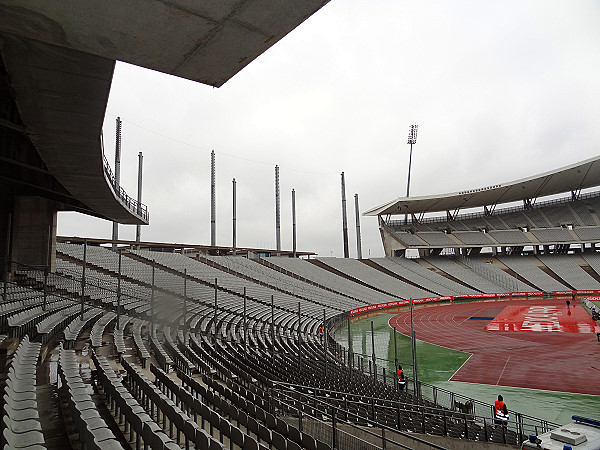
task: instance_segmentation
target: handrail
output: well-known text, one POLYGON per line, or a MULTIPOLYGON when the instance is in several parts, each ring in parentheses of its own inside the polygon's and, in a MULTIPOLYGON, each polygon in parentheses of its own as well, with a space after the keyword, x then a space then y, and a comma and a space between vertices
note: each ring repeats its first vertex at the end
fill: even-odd
MULTIPOLYGON (((358 430, 362 434, 366 434, 376 438, 382 439, 383 443, 382 448, 386 448, 385 444, 389 443, 402 448, 411 448, 384 436, 386 434, 376 434, 372 432, 367 428, 358 426, 347 420, 343 420, 340 416, 352 416, 370 425, 373 425, 412 440, 426 446, 440 450, 445 450, 446 448, 413 435, 377 422, 368 418, 359 416, 355 413, 350 412, 337 407, 318 399, 313 398, 316 404, 322 404, 325 408, 319 412, 325 418, 331 419, 331 425, 334 430, 333 435, 337 434, 335 432, 337 423, 342 423, 347 427, 358 430), (331 413, 326 410, 331 408, 331 413)), ((298 410, 299 417, 306 416, 310 417, 315 421, 323 422, 323 420, 303 410, 301 406, 304 402, 297 403, 297 399, 290 395, 283 389, 278 390, 275 386, 272 391, 284 398, 276 397, 278 402, 291 411, 298 410)), ((294 392, 309 398, 312 396, 299 392, 294 392)))
MULTIPOLYGON (((476 412, 474 408, 469 412, 462 410, 456 405, 446 409, 441 405, 437 407, 427 406, 418 404, 398 402, 390 399, 360 395, 355 393, 341 392, 319 388, 311 387, 276 381, 273 388, 276 393, 278 389, 290 392, 294 395, 302 395, 309 399, 336 409, 334 403, 344 402, 344 410, 348 410, 348 404, 365 405, 370 405, 380 410, 387 410, 391 412, 401 411, 414 414, 419 413, 432 417, 455 418, 460 417, 464 420, 475 423, 494 424, 493 405, 487 405, 487 410, 491 414, 485 415, 476 412), (340 395, 345 397, 340 399, 340 395)), ((542 433, 561 426, 560 425, 531 416, 514 411, 510 413, 511 418, 507 424, 508 428, 519 434, 525 435, 531 432, 542 433)), ((359 417, 368 422, 367 418, 359 417)))
POLYGON ((116 178, 104 153, 103 154, 103 159, 104 163, 103 165, 106 178, 115 193, 126 207, 133 213, 142 218, 145 222, 149 222, 149 215, 147 207, 145 204, 141 203, 129 196, 123 188, 116 182, 116 178))
MULTIPOLYGON (((483 407, 483 410, 492 411, 493 405, 482 402, 475 399, 471 399, 441 388, 436 387, 423 382, 419 382, 420 385, 435 388, 437 392, 443 392, 449 394, 453 397, 455 406, 445 406, 436 402, 437 407, 421 405, 411 404, 409 410, 427 411, 430 413, 463 413, 473 417, 486 417, 481 414, 477 414, 474 407, 478 405, 483 407), (458 409, 458 403, 464 405, 467 401, 471 401, 473 405, 473 413, 464 413, 458 409), (457 400, 467 400, 462 403, 457 400)), ((385 402, 390 404, 389 407, 395 407, 403 404, 396 401, 380 397, 376 397, 349 392, 344 392, 315 387, 305 386, 279 381, 274 381, 275 386, 280 385, 295 392, 300 392, 307 395, 303 390, 313 391, 312 397, 335 398, 335 396, 343 395, 349 398, 354 398, 355 403, 365 403, 365 401, 373 401, 384 402, 384 405, 377 405, 385 408, 385 402), (323 393, 320 397, 319 393, 323 393)), ((560 426, 560 424, 553 423, 527 414, 518 412, 513 410, 512 413, 515 419, 526 420, 531 423, 532 422, 541 430, 547 431, 560 426)), ((347 400, 352 403, 353 400, 347 400)))

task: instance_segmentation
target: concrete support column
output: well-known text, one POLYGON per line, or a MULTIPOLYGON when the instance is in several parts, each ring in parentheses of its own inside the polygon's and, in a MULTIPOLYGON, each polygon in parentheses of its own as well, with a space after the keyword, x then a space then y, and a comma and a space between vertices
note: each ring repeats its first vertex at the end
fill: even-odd
POLYGON ((45 268, 49 234, 51 239, 50 254, 50 271, 54 271, 55 265, 56 245, 57 211, 54 202, 38 197, 15 196, 13 206, 13 220, 11 246, 11 260, 16 263, 45 268))
POLYGON ((5 263, 7 252, 10 253, 10 245, 9 243, 11 239, 10 232, 12 221, 13 202, 12 197, 6 190, 6 186, 0 184, 0 277, 4 277, 5 271, 5 263))

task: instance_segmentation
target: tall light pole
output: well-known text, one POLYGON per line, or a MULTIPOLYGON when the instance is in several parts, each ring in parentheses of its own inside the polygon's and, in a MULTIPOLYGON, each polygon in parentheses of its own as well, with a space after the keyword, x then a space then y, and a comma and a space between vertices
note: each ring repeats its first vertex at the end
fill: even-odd
MULTIPOLYGON (((410 125, 407 144, 410 144, 409 162, 408 171, 407 189, 406 193, 406 197, 409 198, 410 188, 410 180, 411 174, 412 156, 413 144, 416 144, 417 138, 418 124, 414 124, 410 125)), ((408 214, 405 214, 405 224, 407 224, 408 218, 408 214)))
POLYGON ((233 236, 232 243, 232 253, 235 257, 237 251, 236 234, 236 181, 234 177, 232 181, 233 187, 233 207, 232 232, 233 236))
POLYGON ((215 153, 213 149, 211 152, 211 247, 216 247, 216 183, 215 179, 216 175, 215 160, 215 153))
MULTIPOLYGON (((118 197, 120 197, 120 175, 121 153, 121 141, 122 122, 119 116, 116 120, 116 130, 115 153, 115 183, 114 188, 118 197)), ((118 240, 118 230, 119 232, 118 222, 113 221, 112 238, 113 242, 112 245, 112 250, 115 251, 117 250, 117 245, 116 241, 118 240)))

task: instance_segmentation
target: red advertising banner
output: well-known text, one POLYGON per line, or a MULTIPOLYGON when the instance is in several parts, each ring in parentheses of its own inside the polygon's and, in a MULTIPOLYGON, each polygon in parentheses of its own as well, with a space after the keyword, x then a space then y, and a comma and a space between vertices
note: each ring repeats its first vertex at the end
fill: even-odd
MULTIPOLYGON (((544 294, 542 291, 536 291, 532 292, 522 292, 500 293, 471 294, 460 296, 456 296, 456 298, 492 298, 517 297, 540 296, 544 294)), ((399 306, 403 306, 411 304, 409 300, 397 300, 399 301, 388 302, 370 305, 350 310, 350 315, 352 316, 368 312, 399 306)), ((413 304, 420 304, 425 303, 450 301, 454 300, 455 296, 443 296, 439 297, 434 297, 417 299, 413 299, 413 304)), ((600 295, 600 291, 593 291, 599 293, 600 295)), ((584 291, 587 292, 593 292, 591 291, 584 291)))
POLYGON ((574 290, 572 291, 567 290, 563 291, 553 291, 553 295, 596 295, 600 294, 600 290, 574 290))
MULTIPOLYGON (((354 309, 350 311, 350 315, 353 316, 359 314, 376 310, 384 309, 399 306, 405 306, 410 304, 410 300, 399 300, 397 301, 389 302, 370 305, 363 307, 354 309)), ((413 304, 418 304, 423 303, 434 302, 449 301, 454 298, 451 296, 446 296, 444 297, 437 297, 417 299, 413 299, 413 304)))

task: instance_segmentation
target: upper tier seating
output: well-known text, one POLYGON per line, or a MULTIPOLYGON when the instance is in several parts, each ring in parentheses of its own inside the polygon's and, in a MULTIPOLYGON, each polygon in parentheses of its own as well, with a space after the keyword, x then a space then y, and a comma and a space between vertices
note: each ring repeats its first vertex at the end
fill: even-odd
POLYGON ((452 259, 441 257, 431 257, 426 259, 429 263, 455 278, 465 283, 475 289, 481 292, 505 292, 513 290, 497 284, 478 274, 456 261, 452 259))
POLYGON ((539 289, 546 292, 551 292, 557 290, 564 290, 569 288, 558 281, 551 276, 534 263, 535 259, 531 257, 511 256, 498 256, 497 259, 525 279, 534 286, 539 289))
POLYGON ((424 267, 417 262, 410 259, 402 258, 372 258, 371 261, 407 279, 440 296, 451 295, 474 294, 478 292, 424 267))
POLYGON ((307 261, 298 258, 276 257, 270 257, 267 261, 290 272, 294 273, 321 285, 327 286, 336 291, 346 295, 360 300, 362 304, 357 302, 355 307, 364 306, 364 304, 378 303, 381 299, 381 293, 362 285, 353 282, 307 261))
POLYGON ((600 282, 599 282, 591 276, 574 261, 574 256, 568 255, 557 254, 553 255, 539 255, 538 258, 551 270, 556 274, 570 286, 574 289, 586 290, 593 289, 600 289, 600 282))
POLYGON ((434 296, 432 292, 419 288, 390 276, 355 259, 343 258, 319 258, 320 261, 346 275, 350 278, 366 284, 375 289, 383 291, 394 297, 405 299, 412 298, 422 298, 434 296))

